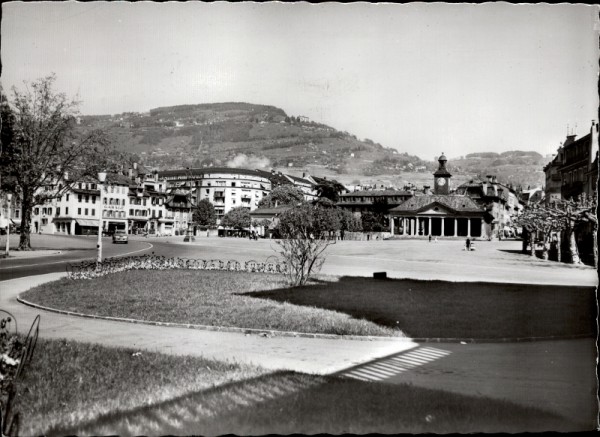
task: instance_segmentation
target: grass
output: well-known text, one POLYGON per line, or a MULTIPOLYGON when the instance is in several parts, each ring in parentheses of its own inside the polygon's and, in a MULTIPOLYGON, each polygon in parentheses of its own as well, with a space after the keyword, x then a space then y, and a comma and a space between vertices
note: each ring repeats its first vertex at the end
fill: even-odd
POLYGON ((458 394, 401 384, 369 383, 331 376, 318 376, 286 372, 279 372, 197 393, 157 405, 125 413, 111 414, 89 423, 61 431, 62 435, 221 435, 307 434, 430 433, 579 431, 593 429, 595 424, 580 424, 540 409, 520 406, 506 401, 458 394))
POLYGON ((308 305, 343 312, 355 317, 363 317, 381 326, 398 327, 407 335, 414 338, 426 337, 495 339, 502 338, 584 335, 594 336, 596 331, 596 308, 595 289, 591 287, 455 282, 412 280, 377 280, 355 277, 343 277, 337 282, 322 282, 316 285, 255 292, 253 296, 299 305, 308 305))
POLYGON ((228 382, 252 378, 262 374, 262 370, 245 365, 226 363, 194 357, 172 356, 144 351, 138 355, 134 349, 111 348, 63 340, 48 340, 40 339, 35 350, 33 361, 26 369, 25 378, 18 383, 15 407, 21 416, 20 435, 39 435, 56 433, 57 428, 71 427, 79 423, 92 421, 109 413, 113 414, 163 402, 167 400, 228 382))
POLYGON ((456 283, 440 281, 400 280, 378 280, 350 277, 335 278, 302 287, 288 288, 281 276, 237 272, 197 271, 133 271, 108 276, 91 281, 70 281, 65 279, 38 287, 23 294, 25 299, 51 307, 87 313, 147 320, 307 332, 362 335, 407 335, 414 338, 432 337, 493 339, 502 338, 595 335, 596 305, 594 288, 588 287, 479 283, 456 283))
POLYGON ((117 273, 92 280, 72 281, 65 279, 40 286, 24 293, 22 297, 30 301, 50 307, 85 313, 163 322, 173 322, 244 328, 347 335, 398 336, 403 335, 397 328, 379 326, 375 323, 337 311, 297 305, 266 299, 257 299, 240 293, 285 287, 286 281, 283 276, 257 273, 239 272, 173 270, 169 271, 150 271, 146 270, 117 273))

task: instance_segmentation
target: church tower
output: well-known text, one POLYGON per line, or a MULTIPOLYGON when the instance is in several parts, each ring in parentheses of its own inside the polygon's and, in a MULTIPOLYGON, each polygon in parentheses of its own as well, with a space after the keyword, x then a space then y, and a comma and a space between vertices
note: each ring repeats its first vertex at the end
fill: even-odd
POLYGON ((438 160, 439 164, 439 168, 435 171, 434 176, 434 194, 439 195, 445 195, 449 194, 450 189, 449 188, 450 178, 453 176, 447 171, 446 166, 447 159, 442 152, 442 154, 438 160))

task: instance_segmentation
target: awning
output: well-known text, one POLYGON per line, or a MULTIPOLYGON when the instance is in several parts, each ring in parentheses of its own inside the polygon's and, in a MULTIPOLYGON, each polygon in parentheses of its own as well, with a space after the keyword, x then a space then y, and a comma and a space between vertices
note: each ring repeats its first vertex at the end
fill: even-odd
POLYGON ((148 221, 149 218, 147 217, 131 217, 130 220, 133 221, 144 221, 144 222, 148 221))
POLYGON ((158 221, 161 223, 173 223, 175 220, 174 219, 160 218, 158 221))
POLYGON ((80 225, 80 226, 93 227, 98 227, 99 223, 98 224, 98 220, 86 219, 76 219, 76 223, 80 225))

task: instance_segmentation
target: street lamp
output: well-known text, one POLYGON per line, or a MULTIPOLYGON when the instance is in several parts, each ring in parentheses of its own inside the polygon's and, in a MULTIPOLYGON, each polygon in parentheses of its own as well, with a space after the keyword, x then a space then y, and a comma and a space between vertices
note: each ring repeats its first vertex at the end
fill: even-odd
POLYGON ((102 261, 102 240, 103 220, 102 222, 103 216, 103 205, 102 192, 103 186, 100 184, 103 184, 106 178, 106 172, 99 172, 98 175, 100 196, 99 197, 99 222, 98 229, 97 252, 97 269, 102 261))
POLYGON ((7 215, 8 219, 7 224, 7 237, 6 244, 5 255, 8 259, 9 254, 10 244, 10 226, 11 218, 10 220, 11 215, 10 210, 11 212, 11 206, 12 194, 7 192, 6 196, 7 200, 7 208, 8 212, 7 215))

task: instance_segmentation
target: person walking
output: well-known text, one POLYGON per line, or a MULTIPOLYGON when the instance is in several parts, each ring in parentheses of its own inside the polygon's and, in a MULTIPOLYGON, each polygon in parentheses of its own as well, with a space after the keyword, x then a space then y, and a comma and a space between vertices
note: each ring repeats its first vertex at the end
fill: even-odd
POLYGON ((431 234, 430 236, 429 234, 429 242, 431 242, 432 238, 431 234))
POLYGON ((471 243, 471 242, 470 238, 467 238, 466 241, 466 247, 467 251, 470 251, 471 243))

